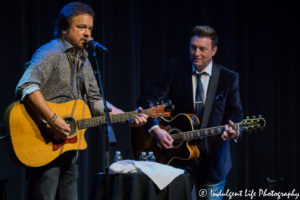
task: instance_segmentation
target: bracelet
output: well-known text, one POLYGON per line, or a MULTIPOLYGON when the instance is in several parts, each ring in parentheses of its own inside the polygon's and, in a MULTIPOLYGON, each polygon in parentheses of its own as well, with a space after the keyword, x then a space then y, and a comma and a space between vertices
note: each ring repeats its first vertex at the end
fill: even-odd
POLYGON ((57 117, 58 116, 54 113, 50 120, 49 119, 48 123, 51 127, 55 121, 56 121, 57 117))

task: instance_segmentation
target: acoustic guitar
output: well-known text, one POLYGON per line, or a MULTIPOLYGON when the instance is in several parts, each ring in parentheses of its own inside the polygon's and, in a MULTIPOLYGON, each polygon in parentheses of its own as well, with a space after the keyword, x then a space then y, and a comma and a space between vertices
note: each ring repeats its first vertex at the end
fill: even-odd
MULTIPOLYGON (((6 132, 10 134, 10 145, 14 156, 20 164, 31 167, 38 167, 43 166, 49 163, 65 152, 72 150, 82 150, 87 148, 87 144, 84 137, 84 133, 87 128, 99 126, 106 123, 106 116, 92 117, 89 109, 86 103, 82 100, 73 100, 66 103, 59 104, 48 102, 47 103, 52 110, 59 116, 63 118, 70 126, 71 130, 70 135, 62 142, 56 142, 49 132, 50 127, 39 119, 33 110, 31 110, 19 102, 12 103, 6 110, 4 116, 4 124, 6 132)), ((110 116, 111 123, 121 122, 132 119, 141 112, 148 115, 150 117, 165 117, 170 116, 170 112, 168 111, 169 104, 163 104, 161 105, 153 106, 148 109, 140 111, 127 112, 120 114, 110 116)))
MULTIPOLYGON (((136 159, 140 156, 141 152, 146 152, 153 151, 157 161, 164 164, 168 164, 172 165, 172 161, 177 159, 184 160, 196 159, 200 157, 200 152, 197 146, 194 141, 197 140, 202 139, 205 137, 214 136, 223 133, 224 129, 224 125, 220 126, 201 129, 194 129, 201 124, 200 123, 196 115, 192 114, 179 114, 174 117, 170 119, 164 118, 159 118, 159 126, 164 129, 168 131, 173 139, 173 148, 169 149, 165 149, 159 146, 157 142, 155 137, 150 135, 149 133, 145 132, 144 127, 139 127, 132 129, 132 146, 134 158, 136 159)), ((238 128, 243 132, 252 132, 256 130, 260 130, 264 128, 266 124, 265 119, 260 116, 251 119, 247 118, 239 123, 235 123, 233 127, 238 128)))

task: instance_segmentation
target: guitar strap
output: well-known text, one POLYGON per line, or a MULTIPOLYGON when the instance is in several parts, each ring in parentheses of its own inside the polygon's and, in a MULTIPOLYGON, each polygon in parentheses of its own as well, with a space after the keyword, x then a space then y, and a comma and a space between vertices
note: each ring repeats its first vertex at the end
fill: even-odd
MULTIPOLYGON (((213 104, 215 97, 215 96, 217 89, 220 73, 220 68, 215 65, 213 65, 212 74, 209 84, 207 92, 206 102, 204 108, 202 120, 201 125, 201 129, 207 127, 209 118, 213 104)), ((208 152, 208 144, 206 136, 204 139, 205 143, 205 148, 208 152)))
POLYGON ((206 102, 204 107, 204 111, 201 124, 201 128, 205 128, 207 127, 209 118, 214 100, 217 89, 220 73, 220 68, 215 65, 214 64, 212 71, 212 75, 209 84, 207 93, 206 102))
POLYGON ((87 102, 89 106, 90 110, 92 114, 92 116, 95 116, 95 113, 94 108, 91 104, 90 102, 90 98, 87 90, 86 82, 85 80, 83 71, 84 63, 81 63, 80 69, 82 77, 83 84, 87 100, 87 102))
MULTIPOLYGON (((67 57, 71 66, 74 65, 75 65, 74 69, 76 72, 77 68, 79 72, 80 71, 82 79, 83 85, 84 90, 86 95, 88 105, 92 114, 92 116, 96 116, 95 115, 94 109, 90 102, 90 98, 87 89, 86 82, 84 76, 83 70, 84 64, 85 61, 84 61, 80 59, 78 61, 78 58, 75 54, 73 60, 71 56, 69 51, 68 53, 67 51, 67 57)), ((77 84, 78 84, 77 80, 76 83, 77 84)), ((77 86, 76 86, 77 88, 79 87, 77 86)), ((85 59, 87 59, 86 57, 85 59)))

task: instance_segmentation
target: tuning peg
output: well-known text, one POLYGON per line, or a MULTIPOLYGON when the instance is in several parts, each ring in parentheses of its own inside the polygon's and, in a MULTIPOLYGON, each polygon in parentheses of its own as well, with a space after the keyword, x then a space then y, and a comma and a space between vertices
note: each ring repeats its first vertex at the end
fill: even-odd
POLYGON ((259 118, 262 118, 262 115, 258 115, 259 118))
POLYGON ((255 114, 254 116, 253 114, 252 118, 256 118, 255 114))
POLYGON ((250 119, 250 117, 248 116, 246 116, 246 119, 250 119))
POLYGON ((173 104, 171 104, 171 110, 174 111, 175 109, 175 105, 173 104))
POLYGON ((171 100, 167 100, 165 104, 167 105, 165 106, 168 106, 172 104, 171 100))
POLYGON ((166 106, 166 110, 169 112, 171 112, 175 110, 175 106, 172 104, 170 104, 166 106))

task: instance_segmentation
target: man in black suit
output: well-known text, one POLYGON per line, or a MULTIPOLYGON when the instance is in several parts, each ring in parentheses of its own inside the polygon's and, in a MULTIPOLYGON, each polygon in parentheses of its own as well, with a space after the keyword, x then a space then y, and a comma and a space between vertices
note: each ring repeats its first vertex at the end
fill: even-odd
MULTIPOLYGON (((220 190, 224 190, 225 178, 232 166, 230 152, 230 140, 239 138, 239 130, 232 127, 233 123, 242 121, 242 109, 239 91, 239 77, 237 73, 213 62, 212 58, 217 53, 218 37, 216 31, 212 28, 208 26, 194 26, 190 42, 190 59, 172 61, 169 67, 162 76, 163 78, 156 82, 151 89, 147 91, 139 98, 139 104, 145 106, 151 101, 160 100, 165 98, 171 100, 175 106, 174 115, 181 113, 195 113, 201 122, 201 128, 217 126, 228 123, 224 128, 223 134, 202 139, 196 142, 200 152, 200 158, 196 160, 180 161, 175 165, 187 169, 195 178, 196 192, 198 199, 202 196, 206 197, 203 199, 222 199, 222 196, 214 195, 220 192, 220 190), (199 195, 202 188, 206 191, 208 195, 199 195)), ((160 128, 154 120, 149 120, 147 127, 149 133, 155 136, 162 147, 168 149, 173 147, 173 140, 168 132, 160 128)))

